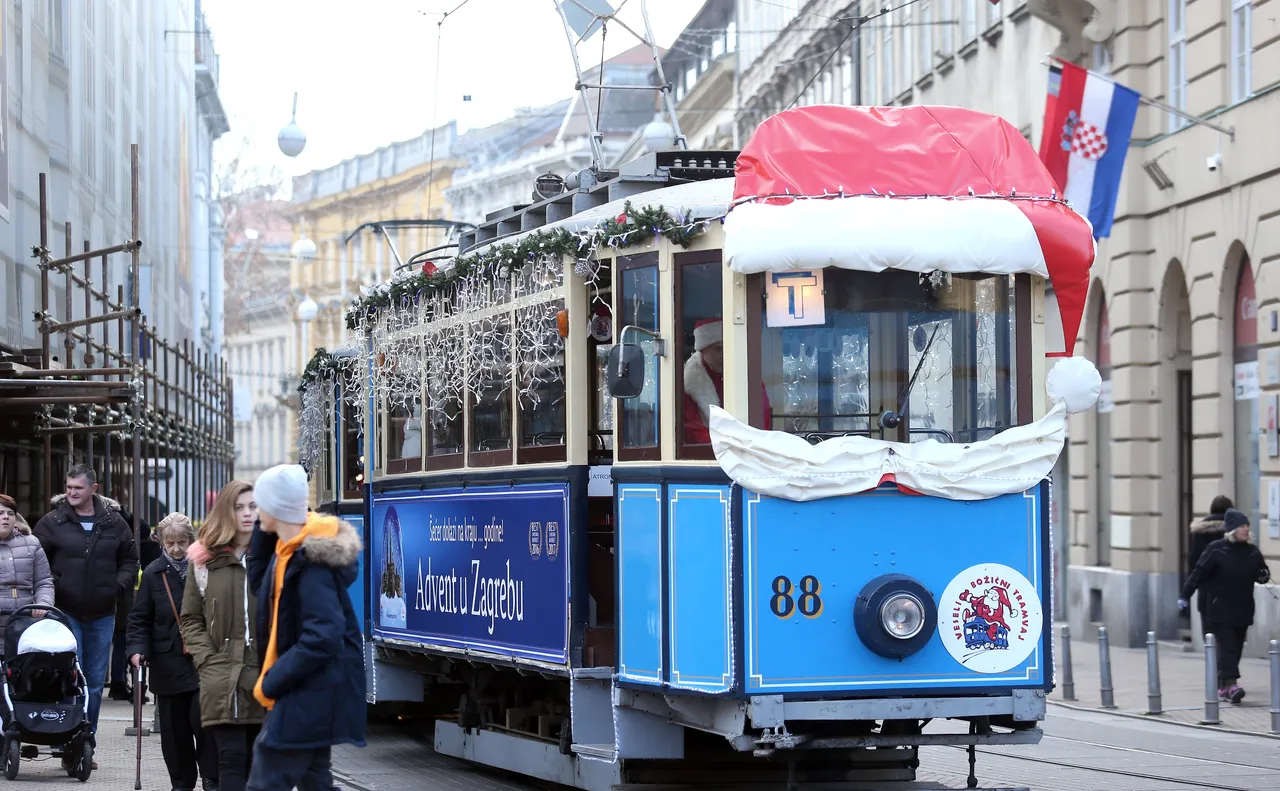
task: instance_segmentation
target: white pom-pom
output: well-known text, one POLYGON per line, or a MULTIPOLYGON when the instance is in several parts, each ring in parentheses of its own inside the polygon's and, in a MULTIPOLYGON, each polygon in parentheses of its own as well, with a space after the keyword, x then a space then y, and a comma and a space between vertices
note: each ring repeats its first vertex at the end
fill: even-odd
POLYGON ((1049 400, 1053 403, 1063 402, 1068 412, 1073 414, 1086 411, 1094 406, 1100 397, 1102 382, 1100 374, 1092 362, 1082 357, 1069 357, 1059 361, 1047 375, 1046 390, 1049 400))

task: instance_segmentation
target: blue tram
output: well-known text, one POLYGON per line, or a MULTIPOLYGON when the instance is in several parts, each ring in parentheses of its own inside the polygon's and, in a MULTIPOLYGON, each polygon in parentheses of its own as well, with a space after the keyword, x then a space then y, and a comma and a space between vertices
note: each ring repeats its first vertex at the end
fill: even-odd
POLYGON ((1047 476, 1063 447, 1067 414, 1091 407, 1101 382, 1089 363, 1071 356, 1094 249, 1089 225, 1057 198, 1052 181, 1019 133, 1002 120, 958 108, 811 108, 788 111, 765 122, 743 152, 659 152, 540 202, 498 213, 464 239, 456 258, 400 279, 351 306, 355 349, 314 359, 304 387, 303 435, 323 502, 363 526, 367 551, 357 600, 364 613, 370 702, 423 701, 435 709, 434 744, 441 753, 589 790, 624 784, 723 782, 778 772, 791 780, 911 780, 924 745, 1034 744, 1052 685, 1052 571, 1047 476))

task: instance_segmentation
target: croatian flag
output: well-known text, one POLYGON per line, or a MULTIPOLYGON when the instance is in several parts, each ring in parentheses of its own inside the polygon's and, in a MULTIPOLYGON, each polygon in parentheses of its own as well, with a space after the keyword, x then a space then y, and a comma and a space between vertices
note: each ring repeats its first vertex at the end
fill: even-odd
POLYGON ((1051 66, 1040 157, 1062 190, 1062 195, 1075 211, 1086 216, 1092 226, 1095 239, 1109 237, 1125 158, 1141 96, 1131 89, 1103 78, 1073 64, 1062 63, 1051 66))

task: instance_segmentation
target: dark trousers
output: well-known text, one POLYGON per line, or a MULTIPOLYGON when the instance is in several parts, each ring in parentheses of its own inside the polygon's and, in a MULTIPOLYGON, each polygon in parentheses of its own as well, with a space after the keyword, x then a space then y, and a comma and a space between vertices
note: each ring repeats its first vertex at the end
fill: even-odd
POLYGON ((254 758, 247 791, 335 791, 331 768, 331 748, 327 746, 319 748, 298 750, 282 750, 264 745, 266 726, 254 745, 254 758))
POLYGON ((1204 631, 1215 635, 1219 681, 1219 688, 1227 688, 1236 683, 1239 678, 1239 663, 1249 626, 1240 626, 1204 621, 1204 631))
POLYGON ((217 781, 219 775, 216 749, 211 738, 207 738, 200 724, 199 693, 195 691, 174 695, 156 695, 156 711, 159 722, 162 753, 171 778, 171 789, 195 789, 198 777, 206 782, 217 781))
POLYGON ((110 687, 131 687, 132 685, 125 654, 126 633, 118 630, 114 635, 111 651, 109 681, 110 687))
POLYGON ((219 788, 223 791, 245 791, 253 756, 253 745, 259 731, 259 725, 213 725, 206 729, 212 736, 216 744, 218 763, 219 788))

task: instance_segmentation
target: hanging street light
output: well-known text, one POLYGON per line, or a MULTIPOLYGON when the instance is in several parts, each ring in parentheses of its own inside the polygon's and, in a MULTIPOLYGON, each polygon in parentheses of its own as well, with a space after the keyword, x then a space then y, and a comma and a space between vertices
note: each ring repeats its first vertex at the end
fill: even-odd
POLYGON ((315 242, 306 237, 304 232, 297 241, 295 241, 291 247, 291 256, 301 264, 309 264, 314 261, 317 255, 317 247, 315 242))
POLYGON ((294 94, 293 111, 290 123, 283 127, 278 134, 278 146, 285 155, 292 158, 299 156, 305 148, 307 140, 305 134, 296 123, 296 114, 298 98, 298 93, 294 94))

